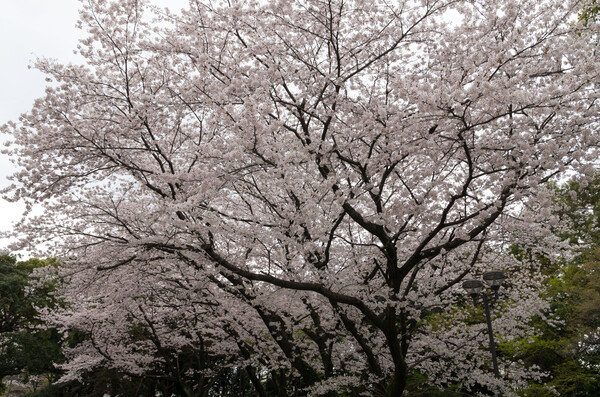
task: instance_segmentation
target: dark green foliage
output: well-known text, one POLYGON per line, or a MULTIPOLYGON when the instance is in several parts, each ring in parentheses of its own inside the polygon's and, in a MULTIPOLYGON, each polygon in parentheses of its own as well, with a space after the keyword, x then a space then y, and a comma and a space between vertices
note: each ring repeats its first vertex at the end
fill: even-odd
POLYGON ((26 383, 31 375, 43 375, 49 383, 56 379, 60 372, 53 365, 63 360, 59 344, 61 338, 54 329, 44 329, 42 321, 37 317, 39 308, 52 307, 58 304, 52 293, 54 286, 50 283, 39 283, 33 273, 35 269, 44 266, 56 266, 56 262, 52 260, 31 259, 27 261, 17 262, 16 258, 8 255, 2 255, 0 259, 0 378, 11 375, 20 375, 26 383))
MULTIPOLYGON (((559 216, 572 224, 573 229, 570 233, 561 232, 561 237, 581 246, 580 253, 573 261, 553 264, 540 257, 534 258, 544 266, 545 273, 549 276, 548 296, 551 300, 551 306, 555 314, 564 321, 563 325, 552 327, 541 321, 534 324, 538 331, 538 335, 534 339, 502 344, 499 349, 514 360, 522 360, 529 365, 536 365, 552 374, 545 384, 532 384, 529 389, 519 391, 522 396, 556 396, 547 388, 553 388, 560 396, 600 396, 600 178, 599 176, 583 189, 579 184, 571 182, 560 188, 556 188, 556 200, 562 207, 559 216)), ((515 256, 523 254, 515 250, 515 256)))
POLYGON ((446 386, 446 388, 442 390, 432 387, 430 381, 426 375, 417 371, 412 371, 409 376, 407 382, 407 387, 408 395, 414 397, 457 397, 465 395, 463 388, 460 384, 450 385, 446 386))

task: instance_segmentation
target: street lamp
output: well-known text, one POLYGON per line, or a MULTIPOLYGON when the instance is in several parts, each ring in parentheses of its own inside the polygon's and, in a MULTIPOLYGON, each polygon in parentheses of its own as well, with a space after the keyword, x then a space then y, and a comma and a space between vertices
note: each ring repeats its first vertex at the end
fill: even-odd
MULTIPOLYGON (((495 376, 500 379, 498 367, 493 333, 489 305, 488 296, 486 292, 482 292, 485 284, 482 281, 475 279, 470 280, 465 280, 462 285, 466 291, 473 299, 474 304, 477 305, 477 296, 481 294, 483 300, 486 316, 490 345, 490 349, 492 356, 493 367, 495 376)), ((486 284, 493 290, 495 299, 498 299, 498 290, 506 278, 503 272, 499 271, 489 271, 483 274, 483 278, 486 284)))

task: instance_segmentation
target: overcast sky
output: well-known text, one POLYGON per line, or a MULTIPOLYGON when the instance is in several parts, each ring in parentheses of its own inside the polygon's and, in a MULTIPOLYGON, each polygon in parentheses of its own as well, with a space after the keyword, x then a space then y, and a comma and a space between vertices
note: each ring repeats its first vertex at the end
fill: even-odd
MULTIPOLYGON (((50 57, 66 62, 74 61, 75 57, 73 53, 80 35, 75 26, 78 16, 79 2, 75 0, 0 0, 0 126, 11 120, 17 120, 20 114, 28 111, 32 106, 34 99, 43 95, 45 84, 44 76, 39 72, 27 67, 38 57, 50 57)), ((10 229, 13 222, 19 219, 23 211, 23 205, 6 202, 0 199, 0 230, 5 231, 10 229)), ((0 156, 0 187, 5 188, 10 182, 5 178, 15 170, 5 154, 0 156)), ((5 245, 6 239, 1 239, 0 247, 5 245)), ((2 136, 0 139, 4 142, 6 137, 2 136)))
MULTIPOLYGON (((0 0, 0 126, 11 120, 17 121, 19 115, 30 110, 35 98, 42 96, 44 92, 45 82, 43 74, 34 69, 27 68, 38 57, 53 58, 65 63, 78 61, 73 52, 82 33, 75 28, 80 4, 79 0, 0 0)), ((9 230, 13 222, 19 219, 23 211, 23 205, 6 202, 0 199, 0 231, 9 230)), ((5 155, 0 154, 0 188, 6 187, 10 182, 5 178, 15 170, 5 155)), ((179 10, 187 4, 187 0, 153 0, 153 3, 179 10)), ((0 248, 6 245, 7 240, 0 237, 0 248)), ((6 137, 0 137, 2 143, 6 137)))

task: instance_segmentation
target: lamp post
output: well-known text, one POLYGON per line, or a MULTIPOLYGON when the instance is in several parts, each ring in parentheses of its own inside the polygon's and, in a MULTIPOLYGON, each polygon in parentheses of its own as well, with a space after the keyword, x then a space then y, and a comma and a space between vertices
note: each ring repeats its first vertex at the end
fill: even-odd
MULTIPOLYGON (((492 358, 494 373, 497 378, 500 378, 498 367, 493 333, 489 305, 489 301, 487 293, 483 292, 484 284, 481 280, 474 279, 463 281, 462 286, 473 299, 474 304, 477 305, 477 296, 481 294, 483 299, 484 309, 485 309, 490 345, 490 351, 492 355, 492 358)), ((506 277, 502 271, 490 271, 483 274, 483 279, 488 286, 494 291, 494 299, 498 299, 498 291, 506 277)))

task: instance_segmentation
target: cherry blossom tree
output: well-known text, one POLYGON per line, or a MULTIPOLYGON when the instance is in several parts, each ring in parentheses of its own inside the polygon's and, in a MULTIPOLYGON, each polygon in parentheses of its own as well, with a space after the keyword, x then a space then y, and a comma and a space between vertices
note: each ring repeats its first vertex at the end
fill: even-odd
POLYGON ((148 372, 157 362, 176 368, 185 394, 199 393, 198 379, 214 379, 219 366, 246 370, 259 395, 266 395, 260 373, 266 373, 278 395, 324 395, 337 391, 398 396, 406 389, 409 372, 422 372, 439 388, 457 382, 476 393, 516 390, 541 372, 501 359, 502 379, 493 378, 484 324, 470 321, 470 304, 459 284, 488 270, 503 270, 511 277, 493 318, 497 337, 508 340, 529 335, 528 319, 549 316, 547 303, 536 293, 544 282, 539 270, 510 256, 506 247, 516 241, 559 257, 567 250, 549 232, 558 226, 550 211, 551 202, 539 187, 557 175, 592 175, 598 140, 598 48, 595 22, 577 24, 581 1, 434 0, 430 1, 330 1, 216 2, 191 0, 189 9, 173 14, 137 1, 86 0, 79 23, 90 33, 79 47, 85 65, 61 65, 45 59, 36 64, 53 82, 31 111, 2 129, 15 139, 9 150, 20 167, 8 195, 45 208, 43 216, 26 215, 17 229, 24 244, 43 246, 62 259, 63 296, 71 305, 49 315, 62 327, 85 331, 90 340, 70 351, 67 378, 103 364, 134 374, 148 372), (179 369, 177 355, 188 349, 204 352, 208 364, 179 369), (134 339, 136 325, 144 330, 145 338, 134 339))

